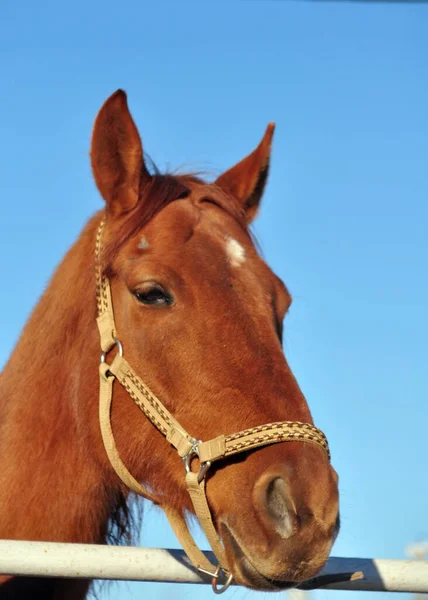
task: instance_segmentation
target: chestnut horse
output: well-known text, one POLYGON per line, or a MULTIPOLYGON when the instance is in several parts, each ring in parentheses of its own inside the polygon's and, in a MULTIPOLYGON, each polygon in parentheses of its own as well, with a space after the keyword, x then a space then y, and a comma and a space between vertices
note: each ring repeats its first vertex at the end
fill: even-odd
MULTIPOLYGON (((61 263, 23 331, 20 339, 1 376, 0 429, 0 538, 105 544, 119 513, 125 514, 129 491, 113 470, 104 448, 98 420, 98 369, 100 350, 96 326, 95 243, 100 222, 105 219, 101 268, 110 279, 116 324, 129 363, 184 428, 203 440, 276 421, 312 422, 310 410, 282 352, 282 322, 291 302, 290 294, 257 253, 248 228, 255 218, 268 174, 273 125, 269 125, 258 148, 211 184, 191 175, 151 174, 145 164, 140 136, 129 112, 125 93, 119 90, 108 99, 97 116, 92 136, 91 161, 95 180, 107 208, 93 217, 61 263)), ((215 463, 207 475, 207 497, 213 521, 236 582, 261 591, 285 588, 312 577, 324 566, 339 528, 337 476, 321 447, 297 440, 265 446, 215 463)), ((184 484, 182 461, 119 385, 113 395, 112 426, 121 459, 136 480, 153 490, 164 506, 181 513, 194 511, 184 484)), ((89 581, 14 578, 0 575, 0 598, 84 599, 89 588, 89 581)))

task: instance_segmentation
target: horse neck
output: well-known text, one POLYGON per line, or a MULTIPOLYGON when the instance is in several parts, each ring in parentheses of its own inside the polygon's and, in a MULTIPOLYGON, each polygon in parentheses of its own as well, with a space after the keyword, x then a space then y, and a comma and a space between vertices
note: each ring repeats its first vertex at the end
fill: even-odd
POLYGON ((29 320, 14 351, 1 376, 0 429, 0 538, 33 539, 90 542, 103 541, 110 512, 113 508, 116 494, 106 482, 108 475, 104 464, 95 458, 101 453, 93 450, 102 443, 97 429, 97 366, 99 346, 95 323, 96 312, 94 266, 94 245, 99 214, 91 220, 79 239, 65 257, 29 320))

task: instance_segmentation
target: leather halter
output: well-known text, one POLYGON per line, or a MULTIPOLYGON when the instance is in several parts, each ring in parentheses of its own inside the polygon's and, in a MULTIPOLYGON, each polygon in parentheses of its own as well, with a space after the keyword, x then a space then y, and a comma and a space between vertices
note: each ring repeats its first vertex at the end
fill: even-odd
POLYGON ((102 219, 97 232, 95 254, 98 316, 97 321, 101 341, 99 418, 103 442, 112 467, 125 485, 135 493, 154 502, 162 507, 176 535, 193 565, 200 571, 211 576, 213 591, 220 594, 227 589, 232 581, 232 575, 227 563, 224 549, 214 526, 205 491, 205 478, 210 466, 213 462, 238 453, 279 442, 298 441, 314 444, 321 448, 330 460, 328 442, 322 431, 308 423, 285 421, 265 424, 228 435, 221 435, 204 443, 188 433, 154 394, 135 373, 123 356, 123 348, 116 331, 109 280, 103 273, 101 263, 101 239, 106 219, 102 219), (111 425, 111 409, 113 386, 115 379, 123 386, 139 408, 178 453, 184 462, 186 484, 196 515, 218 561, 218 565, 214 566, 199 549, 190 533, 186 520, 181 512, 166 506, 162 506, 159 498, 135 479, 123 463, 116 447, 111 425), (117 352, 111 364, 107 364, 106 356, 116 346, 117 352), (191 463, 196 456, 199 460, 199 473, 192 472, 191 463), (217 584, 222 572, 226 581, 221 588, 217 584))

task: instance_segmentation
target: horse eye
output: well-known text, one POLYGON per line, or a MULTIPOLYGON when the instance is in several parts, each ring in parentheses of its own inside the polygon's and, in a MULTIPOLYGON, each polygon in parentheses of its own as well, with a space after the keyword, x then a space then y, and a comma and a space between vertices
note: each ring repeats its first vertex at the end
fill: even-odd
POLYGON ((140 303, 151 306, 157 306, 164 305, 169 306, 173 303, 173 299, 171 295, 166 292, 160 285, 156 284, 148 284, 144 289, 138 289, 133 292, 134 295, 140 303))

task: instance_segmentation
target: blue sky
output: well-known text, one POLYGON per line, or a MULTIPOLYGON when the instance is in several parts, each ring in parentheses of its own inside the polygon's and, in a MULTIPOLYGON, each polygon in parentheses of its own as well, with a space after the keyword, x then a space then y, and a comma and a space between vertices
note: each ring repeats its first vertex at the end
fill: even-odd
MULTIPOLYGON (((82 2, 64 3, 3 0, 0 6, 0 192, 1 196, 0 257, 1 364, 5 362, 25 321, 55 267, 90 215, 102 206, 89 172, 88 147, 93 118, 105 98, 119 87, 125 88, 147 151, 159 166, 201 168, 216 173, 240 159, 257 144, 269 120, 277 122, 270 179, 256 231, 267 260, 289 287, 295 300, 285 326, 285 351, 318 423, 330 439, 334 463, 340 475, 342 530, 333 555, 402 558, 407 542, 428 538, 426 456, 428 408, 428 286, 426 272, 428 257, 428 180, 428 6, 285 1, 248 1, 205 3, 82 2)), ((102 598, 211 598, 210 588, 143 584, 122 584, 104 589, 102 598)), ((146 512, 142 544, 173 547, 179 545, 160 516, 152 508, 146 512)), ((314 592, 314 600, 358 598, 354 592, 314 592)), ((236 600, 256 596, 246 590, 234 590, 228 595, 236 600)))

